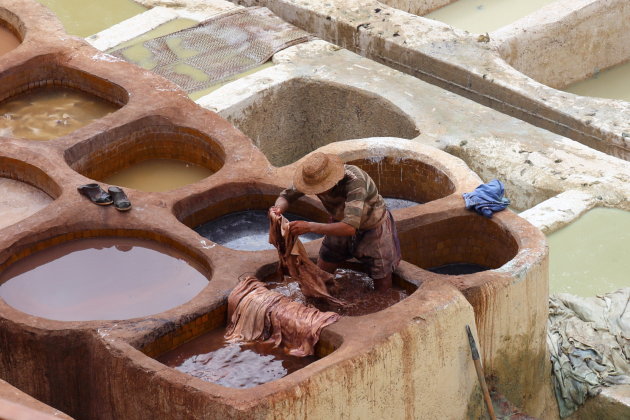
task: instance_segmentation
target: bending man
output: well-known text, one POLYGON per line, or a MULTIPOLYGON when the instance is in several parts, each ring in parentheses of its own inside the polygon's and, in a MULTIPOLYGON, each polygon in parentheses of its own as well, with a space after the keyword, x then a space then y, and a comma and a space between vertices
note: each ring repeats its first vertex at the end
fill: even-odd
POLYGON ((279 214, 284 213, 292 202, 307 194, 316 194, 331 216, 331 224, 302 221, 294 221, 290 223, 290 232, 297 235, 311 232, 325 235, 319 254, 317 265, 324 270, 333 273, 340 263, 354 257, 365 265, 374 281, 375 289, 381 291, 391 287, 392 273, 400 261, 400 249, 395 224, 392 216, 378 192, 374 182, 366 172, 353 165, 345 165, 338 156, 324 153, 312 153, 296 170, 293 181, 293 186, 282 191, 270 211, 279 214))

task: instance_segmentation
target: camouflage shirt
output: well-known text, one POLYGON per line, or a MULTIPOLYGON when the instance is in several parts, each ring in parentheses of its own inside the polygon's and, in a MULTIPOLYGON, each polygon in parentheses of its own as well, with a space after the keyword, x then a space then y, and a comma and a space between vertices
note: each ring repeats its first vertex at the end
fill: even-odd
MULTIPOLYGON (((368 230, 377 227, 384 220, 386 213, 386 206, 384 200, 378 192, 376 185, 368 174, 354 165, 345 165, 345 176, 330 190, 317 195, 326 209, 336 221, 344 222, 358 230, 368 230)), ((292 186, 279 194, 290 203, 305 195, 292 186)))

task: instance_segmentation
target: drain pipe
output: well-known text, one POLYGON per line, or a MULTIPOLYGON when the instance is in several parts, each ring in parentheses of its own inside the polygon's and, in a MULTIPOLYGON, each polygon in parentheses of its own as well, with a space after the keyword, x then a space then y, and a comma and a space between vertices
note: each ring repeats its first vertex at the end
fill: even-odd
POLYGON ((487 386, 480 361, 479 354, 476 346, 475 341, 470 329, 469 325, 466 325, 466 329, 468 337, 472 355, 473 360, 478 378, 479 382, 481 386, 484 398, 487 408, 491 420, 496 420, 496 418, 487 386))

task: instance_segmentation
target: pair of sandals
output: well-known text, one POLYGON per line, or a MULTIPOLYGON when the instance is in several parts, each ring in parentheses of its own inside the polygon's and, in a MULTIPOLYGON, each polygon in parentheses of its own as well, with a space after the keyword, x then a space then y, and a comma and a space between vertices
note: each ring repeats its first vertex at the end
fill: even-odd
POLYGON ((96 183, 92 183, 79 186, 77 189, 83 195, 89 198, 94 204, 105 206, 113 203, 115 208, 120 211, 127 211, 131 209, 132 205, 125 193, 120 187, 114 186, 110 186, 107 193, 96 183))

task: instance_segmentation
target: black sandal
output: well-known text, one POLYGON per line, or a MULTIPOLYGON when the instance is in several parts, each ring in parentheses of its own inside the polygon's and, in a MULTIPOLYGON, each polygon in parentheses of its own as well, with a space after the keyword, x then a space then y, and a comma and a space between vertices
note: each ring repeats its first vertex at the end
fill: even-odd
POLYGON ((80 185, 77 189, 81 194, 87 197, 94 203, 98 205, 104 206, 112 204, 113 201, 109 194, 102 189, 99 185, 95 183, 80 185))
POLYGON ((114 203, 114 207, 120 211, 127 211, 131 209, 132 205, 128 198, 124 192, 120 187, 115 186, 111 186, 107 189, 112 198, 114 203))

